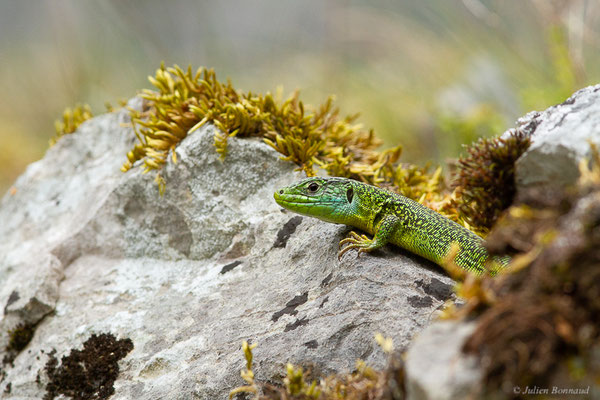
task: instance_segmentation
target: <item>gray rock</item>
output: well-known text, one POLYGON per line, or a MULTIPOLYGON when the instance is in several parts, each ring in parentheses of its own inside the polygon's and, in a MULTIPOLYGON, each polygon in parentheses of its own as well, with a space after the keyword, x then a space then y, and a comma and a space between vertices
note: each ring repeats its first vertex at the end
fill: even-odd
POLYGON ((481 388, 482 373, 477 360, 474 356, 467 356, 462 353, 462 348, 466 340, 472 333, 475 327, 475 323, 469 323, 450 321, 440 321, 429 326, 422 332, 417 335, 411 344, 405 358, 405 371, 407 395, 409 400, 461 400, 471 398, 478 398, 481 388))
POLYGON ((4 309, 4 316, 0 322, 0 348, 6 348, 10 339, 8 333, 20 327, 34 326, 47 315, 54 310, 59 294, 59 285, 64 276, 62 266, 59 260, 51 254, 43 253, 29 258, 29 262, 24 262, 15 266, 15 270, 21 273, 12 273, 2 289, 3 299, 7 298, 4 309), (7 291, 10 292, 6 298, 7 291))
POLYGON ((516 164, 516 182, 519 190, 532 187, 561 185, 562 186, 574 184, 579 175, 578 164, 584 158, 589 158, 591 154, 590 142, 600 146, 600 84, 579 90, 563 103, 549 108, 542 112, 532 112, 518 120, 518 125, 531 135, 532 143, 530 147, 519 159, 516 164))
POLYGON ((6 194, 0 205, 0 304, 6 305, 0 324, 0 353, 8 339, 7 331, 17 323, 29 321, 37 325, 32 341, 17 355, 12 366, 5 365, 0 395, 4 398, 42 398, 48 378, 43 369, 53 348, 58 359, 81 346, 94 333, 108 333, 133 340, 134 348, 121 362, 113 399, 150 398, 189 399, 222 399, 232 389, 243 384, 239 372, 244 366, 241 341, 259 342, 255 352, 255 371, 259 380, 280 379, 287 362, 307 366, 317 373, 352 371, 358 357, 377 367, 384 367, 386 359, 372 338, 377 331, 393 339, 397 349, 404 349, 414 335, 429 323, 433 311, 450 296, 452 282, 436 265, 393 247, 358 258, 351 252, 338 262, 337 245, 350 229, 282 211, 271 198, 275 189, 301 178, 290 163, 280 161, 280 155, 258 139, 230 139, 228 157, 221 162, 213 146, 214 127, 208 125, 188 137, 177 148, 177 164, 170 159, 161 173, 167 183, 165 196, 159 197, 153 173, 143 174, 137 167, 124 174, 118 170, 135 139, 124 110, 87 120, 76 133, 64 137, 16 181, 16 195, 6 194), (11 393, 1 392, 10 382, 11 393))

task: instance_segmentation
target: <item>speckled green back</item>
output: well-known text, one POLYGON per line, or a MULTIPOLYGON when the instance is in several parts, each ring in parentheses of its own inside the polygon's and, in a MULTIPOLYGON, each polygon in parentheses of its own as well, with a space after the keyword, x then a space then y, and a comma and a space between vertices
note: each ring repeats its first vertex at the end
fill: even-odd
POLYGON ((369 215, 370 222, 367 231, 373 235, 382 216, 392 212, 401 220, 402 228, 396 231, 392 237, 391 242, 408 250, 439 264, 445 258, 454 242, 460 244, 460 249, 455 259, 456 264, 466 269, 480 271, 484 268, 488 255, 483 245, 483 239, 467 229, 419 203, 400 195, 369 185, 355 181, 351 181, 359 201, 357 205, 362 215, 369 215))

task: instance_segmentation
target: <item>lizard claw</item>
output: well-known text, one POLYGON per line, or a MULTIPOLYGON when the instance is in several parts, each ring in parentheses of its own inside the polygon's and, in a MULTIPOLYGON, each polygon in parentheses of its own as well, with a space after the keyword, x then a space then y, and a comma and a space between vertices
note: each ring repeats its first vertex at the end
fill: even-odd
POLYGON ((360 235, 352 231, 351 230, 350 236, 340 241, 339 245, 339 249, 342 249, 338 253, 338 260, 341 260, 342 256, 348 251, 352 249, 358 249, 357 259, 359 258, 361 253, 370 251, 373 241, 365 235, 360 235), (346 243, 348 246, 343 247, 346 243))

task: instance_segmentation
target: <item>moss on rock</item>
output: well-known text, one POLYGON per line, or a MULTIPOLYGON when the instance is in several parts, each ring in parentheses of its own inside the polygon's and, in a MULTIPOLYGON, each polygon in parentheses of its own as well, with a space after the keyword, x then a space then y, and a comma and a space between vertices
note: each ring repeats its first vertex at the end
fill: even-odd
POLYGON ((133 342, 129 339, 118 340, 111 334, 104 333, 98 335, 94 334, 84 343, 82 350, 72 349, 69 355, 62 357, 60 366, 52 351, 45 367, 49 380, 46 389, 45 400, 51 400, 60 395, 68 396, 75 400, 94 399, 108 399, 114 392, 114 382, 117 378, 119 373, 118 361, 126 356, 133 348, 133 342))
MULTIPOLYGON (((212 123, 219 129, 214 138, 216 150, 224 160, 227 154, 227 142, 230 137, 258 137, 281 154, 283 159, 294 163, 309 176, 314 175, 314 165, 324 168, 330 175, 352 178, 398 192, 449 214, 453 214, 455 209, 442 206, 449 200, 449 192, 445 192, 440 169, 398 163, 402 147, 398 146, 384 151, 376 151, 381 143, 372 130, 366 130, 356 123, 359 114, 341 116, 339 109, 334 106, 332 96, 315 109, 302 103, 298 90, 285 100, 268 93, 264 95, 236 90, 230 81, 220 82, 212 69, 200 68, 194 72, 191 66, 184 70, 177 66, 167 68, 163 64, 149 80, 157 90, 144 90, 141 95, 147 102, 144 111, 131 110, 133 125, 139 141, 127 155, 127 160, 122 168, 124 172, 132 168, 135 162, 141 159, 145 171, 160 170, 170 154, 176 163, 175 148, 181 140, 206 123, 212 123)), ((164 182, 158 174, 159 189, 164 190, 164 182)))
POLYGON ((529 137, 520 130, 512 130, 507 138, 483 138, 467 148, 468 156, 460 158, 458 170, 454 183, 456 193, 458 213, 470 226, 474 230, 481 234, 486 234, 504 210, 512 204, 516 193, 515 178, 515 161, 528 149, 530 142, 529 137))
POLYGON ((600 371, 590 358, 600 338, 600 243, 600 157, 595 150, 595 161, 592 167, 582 163, 580 184, 570 190, 541 193, 537 190, 521 194, 517 205, 512 206, 488 236, 491 253, 514 253, 511 267, 495 279, 481 278, 479 286, 485 288, 487 302, 481 301, 477 313, 467 312, 468 317, 479 316, 476 330, 465 346, 465 351, 479 355, 484 372, 488 391, 509 387, 535 385, 545 388, 552 384, 553 375, 560 367, 572 374, 571 379, 586 379, 593 382, 600 378, 600 371), (573 375, 573 360, 582 365, 573 375))
POLYGON ((63 113, 61 120, 55 120, 55 127, 56 135, 49 141, 51 147, 64 135, 74 133, 81 123, 93 117, 93 115, 90 106, 86 104, 78 104, 73 108, 66 108, 63 113))

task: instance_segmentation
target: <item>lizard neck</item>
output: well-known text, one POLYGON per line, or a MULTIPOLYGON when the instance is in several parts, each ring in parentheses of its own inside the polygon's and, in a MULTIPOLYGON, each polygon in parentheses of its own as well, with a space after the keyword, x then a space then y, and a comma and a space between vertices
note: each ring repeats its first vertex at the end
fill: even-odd
POLYGON ((363 184, 357 183, 354 186, 354 198, 350 205, 349 203, 348 221, 346 223, 364 231, 370 234, 374 234, 375 230, 375 222, 380 211, 384 203, 384 197, 379 193, 382 189, 363 184))

